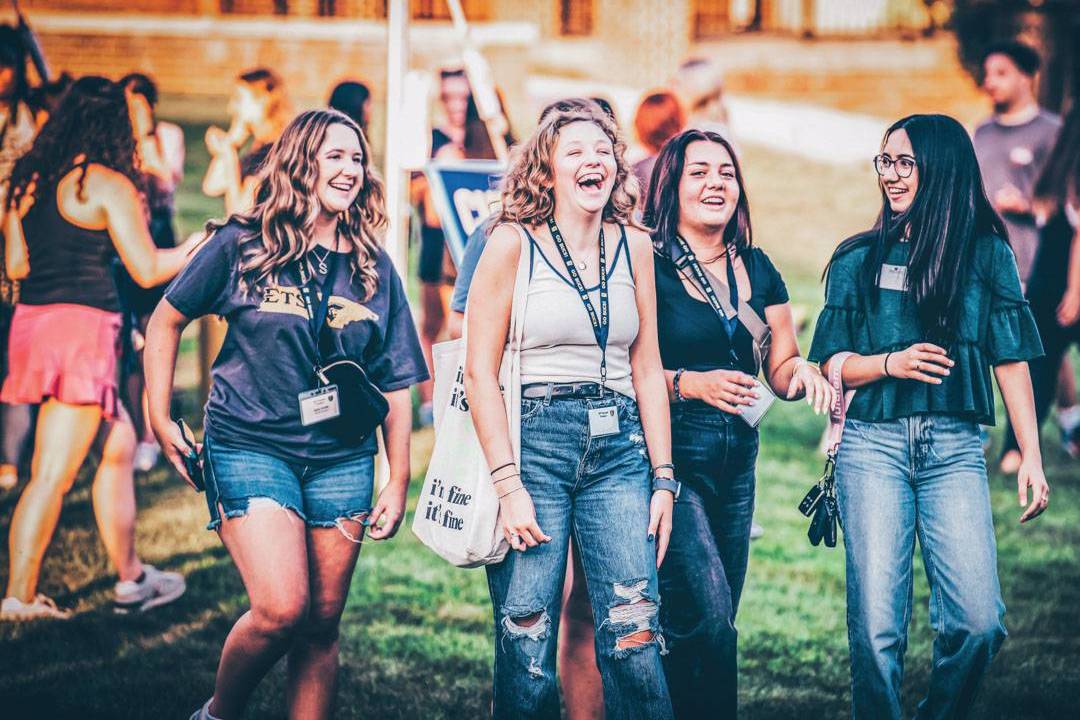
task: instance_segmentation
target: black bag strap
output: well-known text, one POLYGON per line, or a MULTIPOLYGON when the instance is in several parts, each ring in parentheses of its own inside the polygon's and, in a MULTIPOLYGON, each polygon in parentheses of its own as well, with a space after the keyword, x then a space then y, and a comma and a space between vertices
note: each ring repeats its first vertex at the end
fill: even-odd
POLYGON ((328 261, 329 268, 325 280, 320 284, 316 282, 314 274, 310 275, 304 262, 300 264, 301 283, 301 294, 304 304, 309 326, 314 342, 316 370, 320 369, 324 364, 319 343, 321 331, 327 320, 330 295, 333 289, 338 263, 338 257, 336 253, 331 252, 328 261))
MULTIPOLYGON (((735 317, 747 330, 752 337, 756 368, 761 368, 771 345, 771 330, 768 325, 753 309, 748 302, 740 302, 737 308, 733 306, 730 300, 730 289, 728 285, 700 263, 684 239, 676 234, 675 242, 670 244, 669 251, 671 259, 677 268, 689 267, 707 300, 717 314, 725 324, 729 317, 735 317)), ((731 258, 726 260, 730 267, 731 258)))

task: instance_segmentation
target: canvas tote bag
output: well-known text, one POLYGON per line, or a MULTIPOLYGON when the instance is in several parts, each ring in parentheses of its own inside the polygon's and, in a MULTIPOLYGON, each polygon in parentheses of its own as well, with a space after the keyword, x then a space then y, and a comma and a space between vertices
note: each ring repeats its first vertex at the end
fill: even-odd
MULTIPOLYGON (((412 530, 422 543, 451 564, 461 567, 474 567, 500 562, 510 550, 499 525, 499 503, 485 458, 474 427, 463 385, 467 335, 458 340, 439 343, 433 347, 434 375, 433 403, 435 426, 435 443, 412 523, 412 530)), ((520 463, 520 407, 521 401, 520 356, 531 263, 528 241, 523 236, 515 279, 508 342, 504 351, 499 375, 515 458, 520 463)))

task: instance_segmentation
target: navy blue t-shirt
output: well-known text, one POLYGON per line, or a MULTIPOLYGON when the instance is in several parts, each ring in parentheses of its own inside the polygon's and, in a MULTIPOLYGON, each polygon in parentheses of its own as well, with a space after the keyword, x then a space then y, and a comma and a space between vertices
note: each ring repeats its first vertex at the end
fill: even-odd
MULTIPOLYGON (((255 242, 238 223, 230 223, 215 232, 165 292, 165 299, 189 319, 211 314, 223 316, 229 325, 223 345, 211 371, 212 387, 206 407, 205 430, 219 444, 270 454, 298 464, 326 463, 377 452, 374 436, 359 447, 343 445, 319 425, 301 426, 298 394, 316 387, 312 374, 315 361, 315 345, 300 288, 300 269, 292 267, 254 293, 242 289, 239 280, 240 243, 255 242)), ((324 362, 347 358, 362 364, 374 384, 384 393, 402 389, 430 378, 402 284, 388 255, 380 249, 376 258, 378 288, 374 296, 362 302, 363 286, 353 276, 347 253, 338 253, 336 273, 323 334, 324 362)))

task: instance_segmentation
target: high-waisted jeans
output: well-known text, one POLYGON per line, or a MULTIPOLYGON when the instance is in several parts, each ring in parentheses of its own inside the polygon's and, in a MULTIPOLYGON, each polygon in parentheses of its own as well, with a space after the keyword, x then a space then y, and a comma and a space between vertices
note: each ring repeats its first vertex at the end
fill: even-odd
POLYGON ((873 423, 847 419, 836 466, 838 495, 847 559, 847 611, 852 679, 852 717, 877 719, 901 718, 900 694, 912 601, 914 546, 918 536, 930 588, 930 621, 936 632, 928 694, 919 705, 918 718, 962 718, 969 712, 981 680, 1005 637, 1004 612, 996 565, 996 549, 985 464, 977 424, 953 416, 927 415, 873 423))
POLYGON ((520 476, 535 506, 537 524, 552 540, 523 552, 511 551, 502 562, 487 567, 495 624, 494 715, 495 719, 560 718, 560 707, 556 676, 557 639, 569 541, 571 535, 582 560, 595 622, 596 655, 603 684, 607 720, 671 718, 671 706, 660 657, 663 645, 658 616, 659 599, 656 569, 656 543, 648 538, 650 490, 649 461, 635 401, 617 394, 613 399, 522 400, 520 476), (588 416, 589 408, 617 405, 620 433, 590 438, 588 416), (651 638, 641 639, 642 630, 651 633, 651 638))
POLYGON ((674 709, 677 718, 734 718, 737 711, 737 636, 735 618, 746 574, 755 489, 755 467, 758 450, 758 432, 736 416, 700 403, 672 405, 673 459, 677 478, 682 482, 682 492, 675 508, 673 530, 667 555, 660 572, 663 625, 671 653, 663 658, 674 709))

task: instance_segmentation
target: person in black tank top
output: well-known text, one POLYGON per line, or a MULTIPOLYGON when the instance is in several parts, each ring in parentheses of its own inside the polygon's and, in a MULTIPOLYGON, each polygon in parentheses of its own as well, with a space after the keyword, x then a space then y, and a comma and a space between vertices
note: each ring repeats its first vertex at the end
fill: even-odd
POLYGON ((676 718, 736 717, 737 711, 737 636, 735 618, 746 572, 754 498, 758 436, 757 425, 739 417, 769 390, 755 378, 761 372, 774 393, 790 401, 804 396, 819 414, 831 403, 832 392, 819 370, 800 357, 788 295, 783 279, 763 250, 752 246, 749 206, 736 154, 729 142, 715 132, 695 129, 682 132, 664 144, 653 169, 644 215, 646 224, 653 228, 659 345, 671 400, 672 454, 676 477, 682 482, 667 560, 660 568, 661 613, 669 650, 663 661, 676 718), (746 305, 771 330, 771 345, 759 343, 740 317, 731 318, 717 295, 722 292, 731 309, 746 305), (709 274, 726 283, 726 288, 714 284, 709 274))
POLYGON ((105 78, 85 77, 75 83, 40 132, 31 150, 15 165, 5 228, 9 274, 23 282, 23 293, 16 308, 8 352, 10 371, 0 390, 1 402, 40 404, 35 456, 50 459, 36 464, 30 481, 21 495, 12 521, 10 571, 0 619, 61 618, 69 614, 35 592, 41 561, 53 533, 64 493, 70 488, 103 419, 109 423, 95 482, 95 506, 106 550, 120 577, 114 592, 117 611, 139 611, 173 601, 184 591, 183 577, 140 563, 134 548, 135 505, 131 465, 135 436, 130 420, 117 404, 116 347, 120 323, 118 298, 110 267, 119 247, 131 274, 143 287, 163 283, 177 273, 186 261, 191 244, 168 250, 157 250, 150 239, 140 194, 132 127, 123 88, 105 78))

